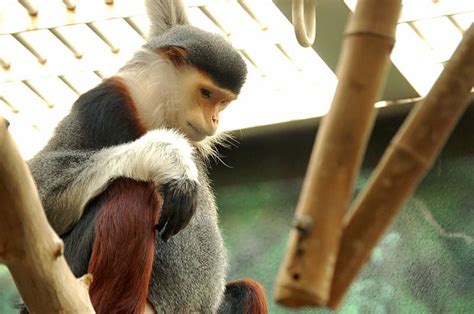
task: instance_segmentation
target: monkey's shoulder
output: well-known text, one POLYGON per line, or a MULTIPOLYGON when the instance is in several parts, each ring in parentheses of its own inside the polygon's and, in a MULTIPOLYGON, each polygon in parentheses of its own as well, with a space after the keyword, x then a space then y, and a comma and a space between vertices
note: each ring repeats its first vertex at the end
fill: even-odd
POLYGON ((123 82, 117 76, 106 80, 90 90, 81 95, 73 104, 69 113, 58 123, 52 136, 44 150, 50 151, 67 149, 78 150, 96 150, 129 142, 135 140, 141 136, 146 132, 139 122, 133 102, 123 82))

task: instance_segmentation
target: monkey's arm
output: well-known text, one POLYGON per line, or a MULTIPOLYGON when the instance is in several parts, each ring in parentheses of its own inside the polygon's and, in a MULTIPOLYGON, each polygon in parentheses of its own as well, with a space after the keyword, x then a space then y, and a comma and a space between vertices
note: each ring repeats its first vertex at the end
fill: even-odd
POLYGON ((166 227, 162 237, 167 239, 187 225, 195 210, 196 191, 198 184, 198 172, 193 159, 193 149, 184 137, 170 130, 155 130, 132 142, 95 151, 46 151, 39 154, 29 163, 50 222, 54 229, 60 234, 64 234, 80 219, 87 203, 102 192, 114 178, 125 177, 140 181, 152 182, 157 186, 164 186, 166 193, 159 228, 166 227))

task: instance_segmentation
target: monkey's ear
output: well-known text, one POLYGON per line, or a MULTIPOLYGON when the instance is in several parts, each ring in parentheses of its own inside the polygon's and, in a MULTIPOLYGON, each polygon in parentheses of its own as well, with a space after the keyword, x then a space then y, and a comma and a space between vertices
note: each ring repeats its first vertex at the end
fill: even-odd
POLYGON ((151 23, 149 35, 149 39, 161 35, 176 25, 190 25, 187 15, 187 7, 184 1, 180 0, 145 0, 146 9, 151 23))
POLYGON ((170 47, 158 48, 158 53, 164 57, 165 58, 169 60, 177 67, 182 66, 188 64, 187 58, 188 54, 186 50, 182 48, 173 46, 168 46, 170 47))

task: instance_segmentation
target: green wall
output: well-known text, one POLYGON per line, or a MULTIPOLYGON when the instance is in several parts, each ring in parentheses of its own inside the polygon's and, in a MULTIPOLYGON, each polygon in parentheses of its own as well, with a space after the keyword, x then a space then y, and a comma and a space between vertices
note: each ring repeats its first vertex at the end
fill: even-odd
MULTIPOLYGON (((369 263, 352 287, 341 309, 340 313, 474 313, 474 111, 472 107, 461 121, 436 164, 401 211, 396 221, 375 250, 369 263)), ((286 249, 287 239, 310 151, 314 140, 315 128, 310 127, 275 131, 259 137, 254 131, 248 137, 244 132, 238 149, 222 152, 229 157, 223 160, 232 168, 219 166, 213 170, 222 228, 230 256, 230 279, 252 277, 262 282, 267 290, 267 295, 270 300, 276 274, 286 249)), ((405 117, 394 116, 379 119, 370 142, 356 190, 361 190, 389 141, 405 117)), ((289 313, 293 311, 279 307, 271 301, 270 313, 289 313)), ((327 311, 311 309, 299 311, 303 313, 322 313, 327 311)))

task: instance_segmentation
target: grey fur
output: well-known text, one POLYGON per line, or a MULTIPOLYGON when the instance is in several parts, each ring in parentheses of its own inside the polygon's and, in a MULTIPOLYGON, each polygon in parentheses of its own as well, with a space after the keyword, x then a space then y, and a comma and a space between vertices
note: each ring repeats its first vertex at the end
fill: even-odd
POLYGON ((64 191, 80 174, 83 170, 89 167, 95 167, 91 157, 93 152, 85 151, 74 151, 70 150, 56 151, 49 151, 45 149, 28 162, 33 177, 34 177, 46 214, 51 225, 57 233, 61 235, 68 231, 81 217, 83 211, 75 210, 69 210, 63 207, 67 204, 56 204, 57 195, 64 191))
MULTIPOLYGON (((217 209, 205 168, 205 163, 202 157, 196 156, 199 172, 198 180, 200 184, 198 190, 196 212, 186 228, 166 242, 157 236, 154 266, 149 293, 149 300, 160 313, 215 313, 221 302, 225 288, 226 256, 222 237, 218 228, 217 209)), ((63 208, 50 208, 48 197, 55 198, 54 193, 61 190, 61 182, 67 186, 82 171, 88 171, 95 166, 91 158, 95 154, 91 152, 80 154, 76 153, 60 154, 57 159, 53 152, 53 158, 44 158, 44 154, 36 157, 29 163, 34 176, 38 184, 43 202, 50 221, 56 230, 62 230, 64 221, 70 220, 69 213, 63 208)), ((91 242, 93 235, 93 226, 81 223, 65 239, 65 246, 77 245, 78 251, 70 247, 66 250, 68 260, 75 260, 71 265, 74 273, 78 276, 83 274, 87 267, 90 251, 89 246, 84 246, 82 242, 91 242)), ((86 213, 84 219, 92 221, 92 218, 87 218, 90 214, 86 213)))
MULTIPOLYGON (((158 311, 165 313, 188 312, 212 313, 216 312, 224 292, 225 284, 226 260, 222 237, 218 228, 217 211, 213 194, 209 185, 203 156, 195 155, 194 159, 198 167, 198 188, 196 212, 186 228, 165 243, 160 237, 156 237, 156 247, 154 269, 150 286, 149 299, 158 311)), ((86 173, 101 171, 97 164, 98 157, 103 155, 100 151, 80 151, 76 150, 50 151, 60 139, 65 147, 76 146, 75 139, 79 133, 70 132, 66 129, 58 128, 55 136, 47 147, 28 163, 39 188, 41 198, 50 222, 57 232, 63 235, 68 225, 73 224, 79 219, 77 210, 65 207, 65 203, 50 201, 58 199, 57 195, 67 189, 86 173)), ((83 222, 93 220, 89 213, 85 213, 83 221, 68 234, 64 242, 68 246, 77 246, 77 251, 70 247, 66 249, 68 260, 74 261, 71 265, 75 274, 79 276, 87 269, 90 248, 81 243, 92 241, 94 227, 83 222)), ((142 138, 121 146, 131 146, 142 138)), ((133 161, 123 159, 123 163, 133 163, 133 161)), ((75 191, 85 188, 77 185, 75 191)), ((105 149, 113 151, 118 148, 112 147, 105 149)), ((94 180, 90 180, 88 184, 95 185, 94 180)), ((160 145, 152 141, 150 145, 160 145)))
POLYGON ((198 190, 198 201, 197 210, 190 223, 186 228, 168 241, 164 243, 160 238, 156 243, 155 261, 150 286, 149 299, 159 313, 215 313, 221 301, 225 289, 226 256, 222 238, 217 222, 217 211, 212 190, 209 185, 204 163, 198 160, 200 188, 198 190))
POLYGON ((229 89, 238 95, 241 88, 245 81, 247 73, 246 65, 241 56, 222 36, 204 31, 192 26, 177 25, 159 36, 151 38, 144 48, 154 49, 173 46, 185 49, 188 53, 188 61, 193 65, 209 74, 216 84, 220 85, 223 88, 229 89))
MULTIPOLYGON (((101 108, 109 106, 99 88, 96 96, 85 96, 85 106, 76 103, 71 112, 59 125, 54 136, 43 150, 28 163, 35 179, 49 220, 55 230, 61 235, 67 235, 65 242, 69 249, 66 257, 78 265, 72 267, 77 276, 86 271, 94 230, 92 225, 94 216, 88 212, 84 213, 84 207, 106 188, 111 181, 118 177, 124 177, 161 184, 178 180, 197 183, 197 202, 196 211, 186 228, 165 242, 157 235, 154 265, 148 299, 160 313, 216 313, 224 297, 227 261, 222 237, 218 225, 217 210, 213 193, 208 180, 205 160, 211 152, 209 144, 195 143, 196 149, 190 146, 186 139, 178 133, 160 129, 152 131, 137 139, 130 130, 119 136, 118 143, 105 136, 96 136, 96 130, 106 129, 100 120, 93 127, 87 123, 91 113, 83 114, 82 108, 92 108, 99 107, 95 99, 102 99, 101 108), (71 248, 77 246, 77 251, 71 248)), ((160 47, 177 46, 187 50, 189 58, 189 63, 209 73, 216 83, 238 94, 245 80, 246 66, 238 52, 221 37, 200 30, 191 26, 181 26, 175 24, 188 24, 184 5, 179 1, 157 0, 146 0, 147 9, 152 21, 151 38, 144 48, 153 50, 160 47)), ((115 105, 121 101, 112 101, 115 105)))
MULTIPOLYGON (((70 146, 74 146, 76 135, 69 133, 63 122, 57 129, 56 136, 51 140, 52 144, 58 141, 57 137, 64 139, 63 148, 57 150, 48 145, 28 163, 37 183, 40 196, 49 219, 54 229, 61 235, 68 231, 80 218, 88 202, 105 190, 111 180, 121 177, 125 177, 141 181, 155 182, 158 186, 174 180, 184 180, 197 183, 197 170, 191 156, 193 149, 184 137, 175 132, 167 130, 155 130, 132 142, 92 151, 90 147, 84 150, 70 150, 70 146)), ((64 121, 71 120, 69 115, 64 121)), ((80 135, 83 130, 78 130, 80 135)))

